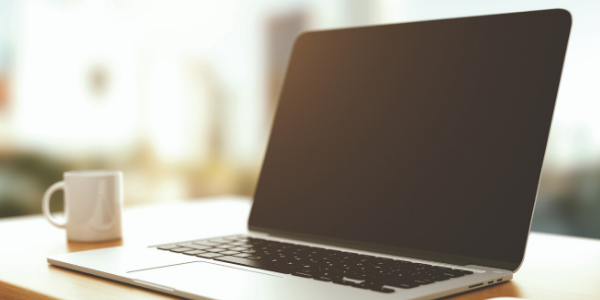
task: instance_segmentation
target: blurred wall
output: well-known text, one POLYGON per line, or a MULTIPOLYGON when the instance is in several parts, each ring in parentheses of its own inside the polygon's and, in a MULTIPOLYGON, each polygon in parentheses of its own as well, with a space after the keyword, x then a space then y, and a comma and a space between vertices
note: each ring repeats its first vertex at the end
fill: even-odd
MULTIPOLYGON (((40 213, 40 199, 46 187, 60 179, 64 171, 75 169, 119 169, 125 172, 125 204, 188 199, 217 194, 237 194, 252 195, 258 176, 271 122, 294 39, 302 31, 313 28, 338 27, 351 24, 355 14, 366 24, 377 20, 360 14, 361 8, 375 7, 368 1, 254 1, 232 0, 215 1, 49 0, 5 0, 0 7, 0 206, 0 216, 40 213)), ((53 210, 61 210, 61 195, 56 195, 53 210)))
MULTIPOLYGON (((2 0, 0 4, 0 217, 39 213, 43 191, 67 170, 96 168, 119 169, 125 172, 125 204, 179 200, 226 193, 252 195, 255 186, 291 48, 296 35, 301 31, 554 8, 566 8, 573 14, 574 22, 543 173, 533 225, 535 230, 600 238, 600 119, 595 116, 600 107, 600 89, 596 83, 600 78, 600 1, 572 1, 510 0, 504 1, 443 0, 323 0, 255 0, 187 1, 111 0, 2 0)), ((54 210, 61 210, 61 201, 54 201, 54 210)))

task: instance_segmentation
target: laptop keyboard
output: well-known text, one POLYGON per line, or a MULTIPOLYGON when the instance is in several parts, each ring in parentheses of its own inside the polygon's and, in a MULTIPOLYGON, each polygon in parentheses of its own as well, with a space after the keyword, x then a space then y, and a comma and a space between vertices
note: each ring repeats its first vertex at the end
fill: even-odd
POLYGON ((386 293, 391 293, 395 291, 392 287, 407 289, 472 274, 473 272, 464 270, 454 269, 426 264, 353 253, 336 250, 307 246, 239 235, 199 240, 189 242, 177 243, 158 246, 157 249, 250 267, 343 285, 386 293))

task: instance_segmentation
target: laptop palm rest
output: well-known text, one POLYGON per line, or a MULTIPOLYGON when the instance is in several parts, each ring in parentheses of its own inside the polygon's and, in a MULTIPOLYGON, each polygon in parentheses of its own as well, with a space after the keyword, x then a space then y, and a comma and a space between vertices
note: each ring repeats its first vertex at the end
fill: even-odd
POLYGON ((242 297, 252 290, 262 289, 260 287, 272 286, 280 283, 284 278, 276 274, 268 273, 240 268, 234 266, 222 265, 210 262, 198 262, 193 262, 151 269, 127 272, 128 274, 135 282, 167 290, 175 290, 187 293, 209 297, 216 297, 230 299, 236 299, 242 297), (235 288, 230 287, 230 283, 235 283, 235 288))

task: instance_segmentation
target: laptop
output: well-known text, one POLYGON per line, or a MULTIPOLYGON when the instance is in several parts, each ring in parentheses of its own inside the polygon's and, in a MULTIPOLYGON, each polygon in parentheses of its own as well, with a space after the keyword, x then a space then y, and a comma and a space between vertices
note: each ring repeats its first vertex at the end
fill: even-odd
POLYGON ((48 256, 50 264, 181 297, 195 299, 432 299, 501 284, 511 280, 523 261, 571 25, 570 13, 562 9, 309 32, 301 34, 294 44, 245 234, 197 239, 144 247, 126 246, 48 256))

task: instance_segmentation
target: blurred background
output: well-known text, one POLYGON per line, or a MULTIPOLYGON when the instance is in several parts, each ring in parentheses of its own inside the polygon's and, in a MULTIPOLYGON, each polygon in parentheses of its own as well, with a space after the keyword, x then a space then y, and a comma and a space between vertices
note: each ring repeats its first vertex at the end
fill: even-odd
MULTIPOLYGON (((533 230, 600 238, 600 117, 600 20, 600 1, 537 1, 516 0, 494 1, 454 0, 251 0, 0 0, 0 217, 40 213, 42 193, 53 183, 62 180, 63 171, 79 169, 120 169, 125 173, 125 205, 190 199, 219 194, 253 195, 292 44, 297 34, 305 30, 322 29, 566 7, 572 13, 574 21, 533 223, 533 230)), ((53 210, 62 210, 62 193, 53 196, 53 210)))

